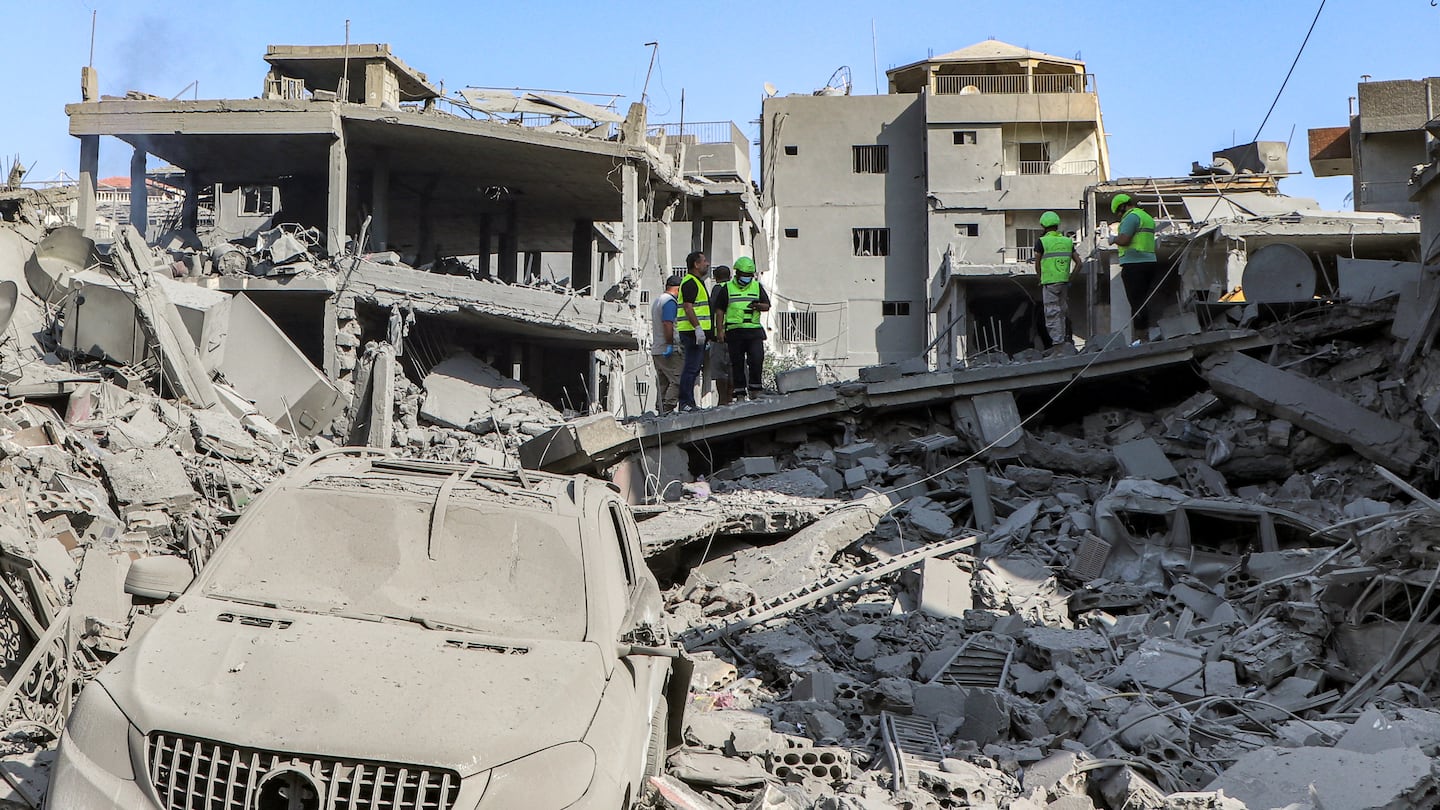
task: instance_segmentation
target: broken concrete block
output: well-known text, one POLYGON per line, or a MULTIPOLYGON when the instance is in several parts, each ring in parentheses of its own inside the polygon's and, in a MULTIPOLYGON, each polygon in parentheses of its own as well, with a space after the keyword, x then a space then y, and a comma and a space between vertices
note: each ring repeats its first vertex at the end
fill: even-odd
POLYGON ((622 426, 609 414, 597 414, 566 422, 528 441, 518 449, 523 467, 561 473, 573 473, 609 465, 638 445, 634 433, 622 426))
POLYGON ((902 376, 911 376, 930 372, 930 366, 927 358, 922 355, 918 355, 896 363, 902 376))
POLYGON ((236 417, 223 410, 212 409, 190 411, 191 429, 198 449, 213 452, 223 457, 235 460, 246 461, 253 459, 257 451, 255 440, 236 417))
POLYGON ((818 742, 841 742, 846 738, 847 730, 844 722, 829 712, 821 709, 816 709, 806 713, 807 730, 812 738, 818 742))
POLYGON ((858 379, 865 383, 874 383, 891 381, 900 379, 902 375, 900 367, 895 364, 883 364, 874 366, 863 367, 858 370, 858 379))
POLYGON ((871 458, 878 457, 878 451, 875 445, 869 442, 860 442, 835 448, 834 452, 837 466, 843 470, 858 465, 860 460, 867 457, 871 458))
POLYGON ((1125 658, 1114 677, 1127 677, 1148 688, 1168 691, 1174 694, 1195 697, 1203 696, 1205 692, 1203 681, 1205 647, 1162 637, 1148 638, 1134 653, 1125 658))
POLYGON ((1200 334, 1202 330, 1197 312, 1184 312, 1176 315, 1160 318, 1158 325, 1163 339, 1170 339, 1190 335, 1200 334))
POLYGON ((776 373, 776 383, 778 392, 784 394, 815 389, 819 388, 818 370, 813 366, 807 366, 776 373))
POLYGON ((1281 808, 1293 806, 1297 799, 1305 799, 1316 808, 1353 808, 1357 810, 1408 807, 1433 806, 1438 784, 1430 760, 1419 748, 1399 748, 1372 754, 1329 748, 1310 747, 1292 748, 1267 747, 1246 753, 1206 787, 1210 790, 1220 790, 1250 808, 1281 808))
POLYGON ((123 510, 155 506, 175 508, 189 504, 197 497, 189 477, 176 453, 167 448, 140 448, 120 453, 102 456, 101 460, 116 500, 123 510))
POLYGON ((918 531, 922 537, 928 540, 938 540, 946 538, 953 532, 954 524, 950 517, 937 509, 911 507, 906 514, 906 521, 918 531))
POLYGON ((721 753, 683 749, 669 756, 668 771, 676 777, 691 784, 727 787, 736 787, 759 784, 765 781, 768 775, 761 764, 745 759, 728 758, 721 753))
POLYGON ((1425 441, 1413 429, 1384 417, 1324 388, 1312 380, 1237 353, 1224 353, 1208 357, 1202 364, 1202 375, 1221 395, 1247 404, 1283 419, 1330 442, 1349 446, 1362 456, 1403 475, 1412 470, 1425 451, 1425 441))
POLYGON ((1020 488, 1029 492, 1040 492, 1049 491, 1054 483, 1055 474, 1051 470, 1012 465, 1008 465, 1003 468, 1003 474, 1005 478, 1015 482, 1020 488))
POLYGON ((1020 415, 1013 394, 1007 391, 977 395, 969 399, 958 399, 951 403, 952 416, 957 433, 963 430, 978 447, 990 447, 992 455, 1006 456, 1004 452, 1020 445, 1025 433, 1020 415))
POLYGON ((277 425, 299 436, 311 436, 325 429, 347 406, 347 400, 335 384, 327 378, 263 311, 243 293, 235 296, 231 304, 226 342, 228 348, 217 368, 233 388, 254 404, 261 414, 277 425))
POLYGON ((1178 472, 1158 444, 1153 439, 1143 438, 1115 446, 1114 451, 1116 459, 1125 475, 1129 477, 1159 481, 1172 479, 1178 477, 1178 472))
POLYGON ((842 489, 852 489, 863 486, 868 483, 869 475, 866 469, 862 466, 856 466, 843 470, 842 489))
POLYGON ((836 696, 838 682, 835 673, 823 670, 816 670, 804 674, 792 687, 790 699, 796 701, 811 701, 819 703, 833 703, 836 696))
POLYGON ((1000 740, 1007 734, 1010 726, 1010 715, 1003 696, 998 690, 981 689, 971 689, 968 694, 965 705, 964 722, 955 736, 960 739, 970 740, 981 746, 1000 740))
POLYGON ((926 559, 920 567, 920 588, 919 611, 928 615, 941 618, 950 617, 962 617, 966 612, 974 607, 971 575, 949 560, 939 559, 926 559))
POLYGON ((731 474, 735 477, 770 475, 778 472, 778 465, 773 457, 742 457, 733 462, 730 468, 731 474))
POLYGON ((923 683, 914 687, 912 704, 914 715, 936 721, 943 716, 956 719, 965 717, 967 694, 963 688, 936 683, 923 683))

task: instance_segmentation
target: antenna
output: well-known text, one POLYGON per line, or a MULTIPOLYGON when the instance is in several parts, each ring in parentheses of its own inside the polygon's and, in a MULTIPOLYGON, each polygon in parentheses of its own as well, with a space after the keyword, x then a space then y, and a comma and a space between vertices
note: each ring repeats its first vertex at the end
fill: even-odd
POLYGON ((349 100, 349 85, 348 81, 349 59, 350 29, 350 21, 347 17, 345 21, 345 36, 342 75, 339 97, 340 102, 345 102, 349 100))
POLYGON ((96 21, 98 13, 98 10, 92 10, 92 26, 90 42, 89 57, 88 66, 93 68, 93 62, 95 41, 96 29, 96 21))
POLYGON ((878 49, 875 20, 872 16, 871 24, 872 32, 872 69, 875 94, 879 95, 878 84, 878 49))
POLYGON ((658 53, 658 41, 644 43, 643 47, 648 47, 652 48, 652 52, 644 83, 642 89, 641 104, 648 106, 647 97, 648 85, 658 53))

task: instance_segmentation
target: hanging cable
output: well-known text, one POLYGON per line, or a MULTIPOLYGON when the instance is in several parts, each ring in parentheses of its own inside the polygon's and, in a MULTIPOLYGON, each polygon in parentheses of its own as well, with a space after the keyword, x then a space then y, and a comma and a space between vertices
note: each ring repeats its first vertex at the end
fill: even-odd
POLYGON ((1258 141, 1265 125, 1268 121, 1276 106, 1303 53, 1312 33, 1325 6, 1327 0, 1321 0, 1313 20, 1289 69, 1280 87, 1252 141, 1258 141))

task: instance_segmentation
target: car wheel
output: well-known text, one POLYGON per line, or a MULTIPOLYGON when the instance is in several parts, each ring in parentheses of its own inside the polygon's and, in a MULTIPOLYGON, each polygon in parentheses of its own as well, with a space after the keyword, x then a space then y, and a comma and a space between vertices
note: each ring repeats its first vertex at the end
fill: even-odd
POLYGON ((653 714, 644 777, 662 776, 664 767, 667 748, 668 724, 668 705, 662 693, 653 714))

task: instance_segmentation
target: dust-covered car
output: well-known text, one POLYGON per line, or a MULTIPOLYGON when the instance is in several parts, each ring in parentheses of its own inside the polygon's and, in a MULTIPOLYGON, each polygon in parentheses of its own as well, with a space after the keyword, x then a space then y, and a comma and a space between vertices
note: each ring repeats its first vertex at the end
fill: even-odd
MULTIPOLYGON (((353 450, 314 458, 262 493, 194 582, 159 586, 157 596, 183 591, 146 633, 85 688, 66 726, 46 803, 51 809, 156 808, 167 810, 474 810, 478 808, 626 808, 639 799, 647 774, 658 772, 666 748, 672 649, 657 635, 662 604, 657 584, 645 565, 631 511, 604 482, 480 466, 403 460, 353 450)), ((133 571, 151 592, 158 587, 141 560, 133 571)))

